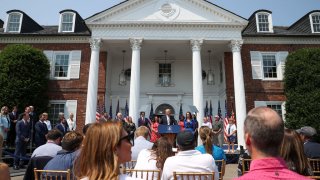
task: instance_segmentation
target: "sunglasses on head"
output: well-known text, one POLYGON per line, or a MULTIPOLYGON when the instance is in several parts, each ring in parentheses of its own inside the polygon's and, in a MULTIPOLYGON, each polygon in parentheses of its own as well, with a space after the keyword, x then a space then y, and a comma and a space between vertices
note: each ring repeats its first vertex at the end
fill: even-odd
POLYGON ((134 133, 131 133, 125 136, 120 138, 119 142, 120 144, 122 140, 127 140, 133 147, 134 145, 134 133))

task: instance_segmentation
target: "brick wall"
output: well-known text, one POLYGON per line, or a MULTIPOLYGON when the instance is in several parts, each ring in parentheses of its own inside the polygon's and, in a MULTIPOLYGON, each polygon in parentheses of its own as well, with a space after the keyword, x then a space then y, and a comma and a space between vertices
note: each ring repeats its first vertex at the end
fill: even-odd
MULTIPOLYGON (((84 126, 85 120, 86 102, 87 94, 90 60, 91 52, 90 44, 88 43, 86 44, 80 43, 78 44, 28 44, 34 47, 42 50, 65 51, 77 50, 81 50, 81 57, 80 74, 79 79, 65 80, 50 80, 48 91, 48 95, 50 100, 77 100, 77 128, 80 132, 84 126)), ((98 98, 102 101, 105 94, 106 88, 106 64, 107 52, 100 52, 99 72, 98 87, 98 98)), ((3 44, 0 44, 0 49, 2 49, 7 45, 3 44)))
MULTIPOLYGON (((285 101, 286 99, 284 92, 284 83, 281 81, 263 81, 259 79, 252 79, 252 73, 251 64, 250 51, 272 51, 270 52, 285 51, 292 52, 302 48, 313 47, 320 47, 320 45, 291 45, 293 44, 283 45, 275 44, 271 45, 257 44, 244 44, 242 47, 241 53, 243 70, 245 91, 246 101, 246 107, 248 111, 254 107, 254 101, 285 101)), ((234 90, 233 71, 232 52, 225 52, 225 62, 226 90, 228 109, 231 109, 231 106, 235 104, 234 101, 234 90)))

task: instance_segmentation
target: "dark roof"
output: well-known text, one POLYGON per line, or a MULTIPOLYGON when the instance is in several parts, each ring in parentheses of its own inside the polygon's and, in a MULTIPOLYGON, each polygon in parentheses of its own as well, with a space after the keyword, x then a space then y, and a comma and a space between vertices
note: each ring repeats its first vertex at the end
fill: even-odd
MULTIPOLYGON (((87 18, 86 19, 86 20, 92 17, 102 13, 115 7, 125 3, 130 0, 126 0, 124 1, 119 3, 111 7, 106 9, 94 14, 91 16, 87 18)), ((245 20, 247 20, 247 19, 232 12, 217 5, 213 3, 206 0, 202 0, 212 5, 217 6, 217 7, 222 9, 241 18, 245 20)))
POLYGON ((7 11, 7 15, 8 14, 15 12, 18 12, 22 14, 23 14, 21 28, 20 33, 29 33, 41 30, 44 29, 41 26, 25 13, 23 11, 19 10, 15 10, 17 9, 13 10, 7 11))
POLYGON ((67 12, 72 12, 76 14, 75 23, 75 31, 73 32, 65 32, 67 33, 62 32, 58 32, 59 26, 41 26, 38 24, 31 18, 26 14, 23 12, 19 10, 13 10, 6 12, 8 13, 15 12, 19 12, 23 14, 23 17, 21 31, 20 33, 5 33, 3 28, 0 28, 0 36, 23 36, 27 35, 34 36, 88 36, 92 35, 90 29, 86 26, 85 22, 81 16, 75 11, 74 10, 66 9, 67 10, 60 11, 60 13, 67 12))
POLYGON ((4 22, 4 20, 3 22, 0 18, 0 28, 3 28, 4 22))
POLYGON ((315 36, 319 37, 320 35, 319 33, 312 33, 311 31, 311 27, 309 18, 309 14, 310 14, 314 12, 320 12, 320 10, 312 11, 307 14, 295 23, 289 27, 281 26, 273 26, 273 33, 263 32, 257 32, 256 18, 255 14, 259 12, 266 12, 271 14, 272 12, 268 10, 262 10, 264 9, 256 11, 248 18, 249 22, 246 28, 243 30, 242 35, 245 37, 254 37, 258 36, 265 37, 271 37, 294 36, 292 37, 300 36, 304 37, 309 36, 315 36))
POLYGON ((72 12, 76 14, 75 22, 75 26, 74 33, 87 32, 89 32, 91 35, 91 31, 90 30, 85 23, 84 19, 78 14, 78 12, 71 9, 66 9, 59 12, 61 14, 65 12, 72 12))

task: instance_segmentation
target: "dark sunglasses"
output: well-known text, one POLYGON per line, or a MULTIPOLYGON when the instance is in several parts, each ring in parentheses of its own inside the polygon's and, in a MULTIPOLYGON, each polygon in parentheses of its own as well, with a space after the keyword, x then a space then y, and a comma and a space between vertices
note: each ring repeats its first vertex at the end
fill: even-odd
POLYGON ((132 133, 128 134, 128 135, 121 138, 120 137, 119 144, 120 144, 122 140, 127 140, 133 147, 134 145, 134 133, 132 133))

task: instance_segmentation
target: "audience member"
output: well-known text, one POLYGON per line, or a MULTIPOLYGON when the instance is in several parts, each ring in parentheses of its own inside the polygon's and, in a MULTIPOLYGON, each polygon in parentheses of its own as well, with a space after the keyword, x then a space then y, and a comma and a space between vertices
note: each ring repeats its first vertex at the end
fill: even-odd
POLYGON ((171 116, 171 111, 170 109, 166 109, 165 111, 165 115, 161 117, 161 119, 159 123, 159 124, 168 125, 177 125, 177 123, 173 116, 171 116))
POLYGON ((123 123, 124 121, 122 113, 118 112, 115 119, 117 121, 119 121, 123 123))
POLYGON ((108 122, 104 123, 96 123, 91 126, 86 134, 82 148, 79 156, 75 162, 74 168, 76 179, 87 180, 103 179, 118 180, 127 180, 132 179, 125 175, 120 173, 120 164, 127 162, 131 160, 131 147, 133 143, 133 137, 128 135, 120 122, 108 122))
POLYGON ((22 119, 19 121, 18 122, 16 126, 16 146, 14 154, 15 155, 14 160, 14 169, 17 170, 21 168, 23 168, 23 161, 20 161, 20 158, 22 158, 26 156, 27 143, 29 142, 31 135, 31 130, 30 117, 29 113, 25 113, 22 115, 22 119))
MULTIPOLYGON (((31 114, 30 116, 30 111, 31 111, 29 106, 26 106, 24 112, 20 114, 19 113, 18 120, 21 120, 22 119, 24 114, 29 114, 29 117, 33 116, 31 114)), ((31 118, 30 117, 30 119, 31 119, 31 118)))
POLYGON ((147 140, 149 135, 149 131, 147 127, 143 126, 139 126, 135 132, 135 145, 132 147, 131 152, 132 150, 132 154, 131 156, 133 160, 137 160, 138 154, 139 154, 141 150, 146 149, 151 149, 153 145, 153 143, 147 140))
POLYGON ((303 151, 303 146, 302 141, 297 133, 293 130, 289 129, 285 129, 284 136, 284 137, 281 148, 280 155, 286 162, 287 168, 297 173, 304 176, 309 176, 313 175, 313 173, 311 169, 311 167, 303 151))
POLYGON ((223 124, 221 120, 220 119, 219 115, 215 115, 215 119, 212 123, 213 139, 213 144, 220 147, 221 149, 223 145, 223 138, 224 140, 223 135, 224 135, 223 132, 223 124))
POLYGON ((47 126, 44 121, 44 119, 42 113, 39 117, 39 121, 36 122, 35 127, 35 143, 36 147, 38 147, 46 143, 47 139, 46 140, 46 135, 48 132, 47 126))
POLYGON ((288 169, 285 162, 280 156, 280 148, 283 140, 284 134, 284 123, 278 113, 270 108, 264 107, 258 107, 249 111, 244 123, 244 135, 245 140, 244 141, 249 152, 252 158, 252 161, 250 167, 250 171, 237 179, 242 180, 246 180, 250 179, 254 180, 259 179, 269 180, 274 179, 308 179, 288 169))
POLYGON ((211 122, 210 122, 208 117, 204 117, 203 120, 202 126, 206 126, 211 129, 212 129, 212 125, 211 122))
POLYGON ((59 123, 54 127, 57 129, 61 131, 64 136, 68 131, 70 131, 67 123, 65 118, 64 117, 64 113, 60 112, 58 116, 59 120, 58 119, 59 123))
POLYGON ((8 146, 13 147, 15 146, 16 130, 15 131, 17 120, 18 122, 18 115, 17 110, 18 112, 17 106, 13 106, 13 109, 11 113, 9 113, 10 123, 10 128, 8 136, 8 146))
POLYGON ((180 172, 215 172, 215 180, 219 180, 219 175, 218 170, 215 164, 214 159, 211 154, 201 154, 201 152, 194 150, 195 146, 195 138, 192 132, 188 131, 183 131, 178 133, 176 141, 178 146, 179 152, 174 156, 167 158, 164 164, 162 175, 161 179, 166 180, 173 180, 173 171, 180 172))
POLYGON ((320 144, 313 140, 313 137, 317 134, 316 130, 312 127, 308 126, 305 126, 301 128, 297 130, 296 130, 299 134, 304 144, 304 152, 308 159, 309 158, 320 158, 320 144))
POLYGON ((147 128, 150 129, 150 120, 149 119, 145 117, 145 112, 140 112, 140 118, 138 120, 138 127, 143 126, 149 127, 147 128))
POLYGON ((216 146, 212 143, 212 138, 213 134, 211 130, 211 129, 206 126, 202 126, 201 128, 200 126, 199 135, 201 140, 203 144, 195 148, 195 149, 199 151, 203 154, 211 154, 215 160, 222 160, 222 159, 226 161, 227 160, 224 152, 220 147, 216 146))
MULTIPOLYGON (((161 137, 161 138, 157 140, 154 144, 151 149, 145 149, 140 152, 138 156, 136 164, 134 169, 141 170, 158 170, 162 171, 165 160, 169 157, 174 156, 174 152, 172 150, 172 146, 166 137, 161 137)), ((144 174, 141 177, 141 173, 139 173, 138 176, 133 176, 136 177, 141 178, 143 177, 146 178, 146 174, 144 174)), ((149 179, 152 179, 152 174, 149 174, 149 179)), ((154 173, 154 177, 158 176, 154 173)))
POLYGON ((228 149, 228 153, 230 153, 230 146, 231 144, 232 150, 231 152, 234 153, 234 144, 236 141, 236 131, 237 131, 236 127, 234 120, 234 118, 232 117, 230 117, 228 122, 229 122, 226 128, 227 132, 228 149))
POLYGON ((4 163, 0 162, 0 176, 1 174, 0 180, 9 180, 11 179, 8 165, 4 163))
POLYGON ((52 128, 50 120, 48 120, 48 113, 45 112, 41 114, 43 114, 44 121, 47 126, 48 131, 52 130, 52 128))
POLYGON ((60 145, 63 136, 62 134, 59 130, 55 129, 49 131, 46 136, 47 142, 46 144, 40 146, 34 150, 31 157, 45 156, 49 156, 53 157, 56 156, 58 151, 62 150, 62 148, 60 145))
MULTIPOLYGON (((69 169, 73 172, 73 165, 74 161, 78 155, 80 151, 76 151, 81 147, 83 136, 79 133, 75 131, 71 131, 71 132, 66 133, 61 142, 62 148, 62 150, 57 152, 57 155, 50 160, 44 168, 46 170, 65 170, 69 169)), ((105 144, 108 144, 107 141, 105 141, 105 144)))
POLYGON ((154 143, 155 142, 160 138, 160 134, 158 132, 159 121, 159 117, 158 116, 154 116, 154 117, 151 121, 151 136, 150 141, 154 143))
POLYGON ((134 134, 134 133, 136 129, 135 123, 133 123, 132 118, 131 116, 127 116, 129 117, 125 118, 125 123, 124 127, 126 130, 128 134, 134 134))
POLYGON ((94 124, 93 123, 89 123, 85 125, 82 130, 84 136, 85 136, 87 131, 89 127, 92 127, 90 126, 94 124))
POLYGON ((74 119, 74 115, 75 114, 71 113, 70 112, 69 117, 67 120, 67 123, 70 131, 75 131, 76 129, 76 123, 74 119))
POLYGON ((7 140, 7 136, 10 129, 10 119, 8 111, 8 107, 7 106, 3 106, 1 109, 0 116, 0 134, 2 135, 3 139, 3 143, 5 147, 7 146, 6 142, 7 140))

